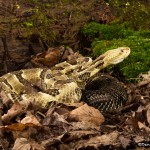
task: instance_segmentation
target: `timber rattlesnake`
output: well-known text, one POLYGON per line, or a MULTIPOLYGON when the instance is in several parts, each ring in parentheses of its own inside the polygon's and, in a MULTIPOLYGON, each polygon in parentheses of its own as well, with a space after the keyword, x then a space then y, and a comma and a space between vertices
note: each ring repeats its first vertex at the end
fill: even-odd
MULTIPOLYGON (((110 50, 101 55, 94 60, 88 57, 84 57, 78 58, 71 62, 63 62, 56 65, 51 69, 41 68, 26 69, 5 74, 0 79, 0 88, 13 102, 16 101, 22 102, 29 101, 33 101, 37 104, 45 108, 48 106, 50 102, 54 101, 64 103, 79 102, 81 98, 82 94, 82 89, 84 89, 87 83, 87 80, 92 77, 96 74, 102 69, 110 65, 116 64, 124 60, 130 53, 130 48, 126 47, 121 47, 116 49, 110 50)), ((99 103, 102 101, 99 96, 99 103)), ((93 101, 88 99, 86 102, 93 101)), ((122 103, 116 107, 121 106, 122 103)))
POLYGON ((117 109, 124 105, 128 99, 127 92, 123 83, 118 81, 117 79, 109 75, 98 73, 93 77, 88 80, 84 90, 83 89, 82 94, 81 101, 82 101, 86 102, 88 105, 93 106, 98 109, 102 111, 108 111, 117 109))

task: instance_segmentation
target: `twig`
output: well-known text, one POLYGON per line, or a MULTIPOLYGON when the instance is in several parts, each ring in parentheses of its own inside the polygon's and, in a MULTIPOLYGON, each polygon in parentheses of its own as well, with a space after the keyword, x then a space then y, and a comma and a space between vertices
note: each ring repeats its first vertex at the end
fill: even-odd
POLYGON ((11 59, 11 58, 8 51, 9 51, 8 48, 6 40, 6 37, 1 37, 2 43, 3 43, 4 51, 2 62, 4 65, 4 69, 6 73, 8 71, 7 66, 7 62, 6 64, 7 60, 7 59, 11 59))
POLYGON ((146 81, 142 81, 137 84, 138 87, 144 86, 150 83, 150 81, 148 80, 144 80, 146 81))

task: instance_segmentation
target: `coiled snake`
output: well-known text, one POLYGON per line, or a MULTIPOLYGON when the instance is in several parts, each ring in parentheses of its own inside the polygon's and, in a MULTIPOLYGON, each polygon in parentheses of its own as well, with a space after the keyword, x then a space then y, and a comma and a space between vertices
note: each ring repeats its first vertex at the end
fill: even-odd
MULTIPOLYGON (((44 108, 48 107, 50 102, 54 101, 62 103, 67 103, 78 102, 81 100, 82 92, 88 84, 88 79, 93 77, 96 74, 102 69, 110 65, 114 65, 124 60, 130 53, 130 48, 126 47, 121 47, 116 49, 110 50, 101 55, 93 61, 90 57, 84 57, 78 58, 70 63, 65 61, 56 65, 51 69, 41 68, 26 69, 17 71, 3 75, 0 79, 0 88, 13 102, 16 101, 22 102, 29 101, 33 101, 37 104, 44 108)), ((104 94, 108 97, 104 101, 101 96, 93 98, 93 104, 92 103, 92 97, 90 99, 87 93, 85 98, 88 98, 87 102, 91 105, 96 104, 94 103, 99 102, 95 105, 101 105, 100 102, 108 105, 109 97, 111 101, 114 101, 113 105, 108 106, 107 108, 117 108, 122 105, 122 102, 118 103, 115 98, 111 98, 111 95, 104 94)), ((99 89, 94 93, 87 91, 94 96, 95 93, 100 94, 103 89, 99 89)), ((122 101, 125 101, 124 97, 122 101)), ((123 98, 124 96, 119 95, 123 98)), ((97 108, 102 108, 101 106, 97 108)), ((112 91, 115 92, 117 91, 112 91)), ((84 94, 85 95, 86 91, 84 94)))

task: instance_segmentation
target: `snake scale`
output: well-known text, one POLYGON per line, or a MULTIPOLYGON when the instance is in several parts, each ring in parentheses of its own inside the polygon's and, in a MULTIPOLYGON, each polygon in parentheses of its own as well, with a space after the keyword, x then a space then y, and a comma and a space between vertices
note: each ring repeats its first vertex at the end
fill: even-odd
POLYGON ((17 101, 21 102, 32 101, 37 104, 44 108, 47 108, 51 102, 55 101, 61 103, 70 103, 75 102, 84 101, 91 105, 103 110, 115 109, 121 106, 126 100, 125 93, 123 88, 118 82, 111 78, 105 79, 101 76, 98 77, 94 76, 104 68, 108 66, 117 64, 124 60, 130 53, 130 47, 119 47, 119 48, 108 51, 98 57, 94 61, 89 57, 80 57, 71 62, 67 62, 65 61, 61 63, 55 65, 53 68, 49 69, 45 68, 41 68, 25 69, 8 73, 0 77, 0 88, 2 92, 4 92, 7 97, 13 102, 17 101), (114 86, 117 89, 112 91, 114 94, 111 95, 103 92, 107 91, 107 85, 110 89, 114 86), (105 86, 102 88, 99 86, 94 90, 89 89, 95 87, 91 84, 96 84, 100 85, 102 81, 105 86), (121 89, 121 94, 116 92, 121 89), (117 87, 122 87, 118 89, 117 87))
POLYGON ((83 101, 87 103, 87 104, 96 108, 102 111, 109 111, 114 110, 119 108, 125 104, 128 98, 126 89, 123 83, 119 81, 115 78, 109 75, 98 73, 100 74, 97 74, 93 77, 88 80, 84 90, 83 89, 82 94, 81 101, 83 101))

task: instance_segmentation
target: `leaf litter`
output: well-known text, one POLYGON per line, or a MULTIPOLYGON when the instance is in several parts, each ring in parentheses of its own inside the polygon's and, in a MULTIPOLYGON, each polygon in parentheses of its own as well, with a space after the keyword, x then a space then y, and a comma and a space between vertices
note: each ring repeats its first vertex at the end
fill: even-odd
MULTIPOLYGON (((129 100, 130 98, 130 104, 116 111, 112 112, 102 113, 98 110, 88 105, 83 103, 63 104, 56 104, 52 106, 48 109, 43 109, 34 106, 34 102, 30 103, 15 103, 11 106, 8 98, 1 90, 0 97, 1 102, 0 105, 0 149, 6 150, 4 149, 23 150, 27 149, 31 150, 36 149, 36 150, 61 149, 105 149, 139 149, 145 147, 150 147, 150 72, 147 73, 140 76, 142 80, 135 84, 134 85, 134 89, 132 84, 126 85, 128 90, 129 100)), ((29 87, 31 86, 27 86, 27 91, 29 87)))

